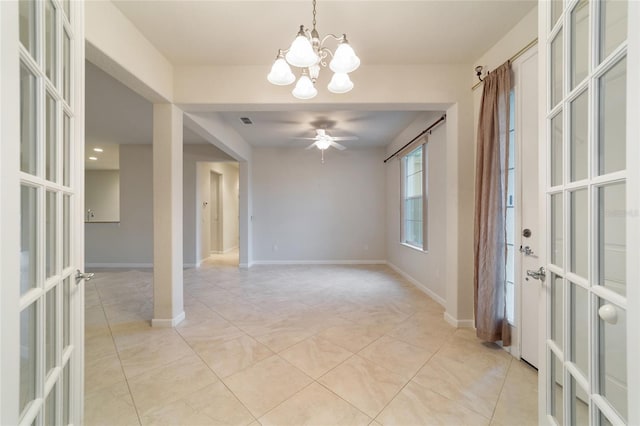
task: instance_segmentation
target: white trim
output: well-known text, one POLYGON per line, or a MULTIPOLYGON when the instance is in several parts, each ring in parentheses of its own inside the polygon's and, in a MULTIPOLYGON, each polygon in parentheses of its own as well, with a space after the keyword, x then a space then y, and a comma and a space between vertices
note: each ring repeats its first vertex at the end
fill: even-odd
POLYGON ((240 269, 250 269, 253 264, 255 263, 251 262, 249 263, 241 263, 238 265, 240 269))
POLYGON ((456 319, 447 312, 444 313, 444 318, 446 322, 450 324, 452 326, 458 328, 475 328, 474 320, 473 319, 467 320, 460 320, 456 319))
POLYGON ((392 269, 432 299, 438 303, 442 306, 446 308, 446 303, 445 299, 438 295, 419 281, 392 263, 388 261, 385 263, 392 269))
POLYGON ((85 268, 131 268, 153 268, 153 263, 86 263, 85 268))
POLYGON ((256 260, 251 263, 251 265, 374 265, 387 264, 387 260, 256 260))
POLYGON ((151 322, 152 327, 165 328, 172 328, 176 326, 184 320, 186 316, 184 311, 172 319, 152 319, 151 322))

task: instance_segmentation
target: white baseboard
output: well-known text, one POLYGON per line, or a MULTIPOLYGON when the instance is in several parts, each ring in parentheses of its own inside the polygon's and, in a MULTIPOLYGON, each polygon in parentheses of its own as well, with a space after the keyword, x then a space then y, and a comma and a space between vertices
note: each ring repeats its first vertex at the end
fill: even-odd
POLYGON ((252 263, 241 263, 238 265, 240 269, 248 269, 254 264, 252 263))
POLYGON ((165 328, 171 328, 176 326, 185 319, 186 316, 184 311, 172 319, 152 319, 151 322, 152 327, 165 328))
POLYGON ((373 265, 386 264, 386 260, 276 260, 257 260, 252 263, 252 265, 373 265))
POLYGON ((389 267, 399 274, 413 285, 442 306, 445 307, 445 300, 423 284, 392 263, 386 262, 389 267))
POLYGON ((84 268, 106 268, 104 269, 113 268, 153 268, 153 263, 86 263, 84 268))
POLYGON ((445 321, 454 327, 459 328, 475 328, 475 324, 474 320, 460 320, 455 318, 447 312, 445 312, 444 317, 445 321))

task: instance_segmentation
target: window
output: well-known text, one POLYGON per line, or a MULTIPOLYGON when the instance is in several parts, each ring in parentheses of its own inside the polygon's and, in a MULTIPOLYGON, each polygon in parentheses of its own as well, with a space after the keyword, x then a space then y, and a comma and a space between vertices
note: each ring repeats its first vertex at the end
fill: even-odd
POLYGON ((402 157, 401 161, 402 167, 402 211, 401 242, 410 246, 421 249, 426 250, 426 179, 426 144, 423 144, 406 155, 402 157))
POLYGON ((513 89, 510 94, 509 111, 510 116, 509 139, 508 176, 507 189, 506 220, 506 238, 507 248, 506 271, 506 314, 508 322, 513 325, 515 316, 515 284, 515 236, 516 232, 515 223, 515 200, 516 202, 515 192, 516 184, 515 179, 516 157, 515 134, 515 95, 513 89))

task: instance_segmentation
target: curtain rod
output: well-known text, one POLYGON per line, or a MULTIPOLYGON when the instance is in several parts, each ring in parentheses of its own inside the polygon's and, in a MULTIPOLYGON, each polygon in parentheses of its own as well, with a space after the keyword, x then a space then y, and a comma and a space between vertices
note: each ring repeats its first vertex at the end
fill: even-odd
POLYGON ((443 121, 446 120, 446 114, 443 114, 440 118, 419 134, 410 141, 395 152, 384 160, 384 164, 385 163, 392 158, 393 158, 400 152, 412 143, 421 137, 432 129, 437 125, 443 121))
MULTIPOLYGON (((532 47, 536 45, 538 42, 538 38, 536 38, 533 40, 520 50, 512 56, 510 57, 508 61, 512 62, 519 58, 521 56, 532 47)), ((471 90, 473 91, 483 83, 483 81, 481 80, 473 86, 471 90)))

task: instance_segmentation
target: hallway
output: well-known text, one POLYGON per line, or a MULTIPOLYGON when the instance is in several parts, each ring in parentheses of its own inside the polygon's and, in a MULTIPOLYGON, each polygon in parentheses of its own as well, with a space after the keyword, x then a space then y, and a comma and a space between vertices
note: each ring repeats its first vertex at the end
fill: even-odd
POLYGON ((152 271, 100 271, 86 286, 85 425, 183 424, 364 425, 470 424, 487 425, 537 424, 537 376, 535 371, 496 346, 479 343, 471 330, 451 328, 443 319, 443 308, 385 266, 261 266, 246 270, 238 270, 231 255, 221 255, 216 261, 208 260, 201 268, 184 270, 186 320, 175 329, 153 329, 148 325, 152 314, 152 271))

